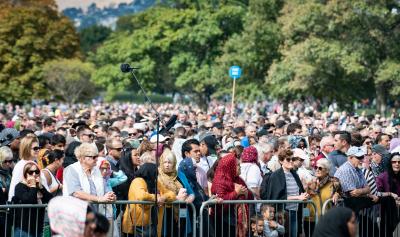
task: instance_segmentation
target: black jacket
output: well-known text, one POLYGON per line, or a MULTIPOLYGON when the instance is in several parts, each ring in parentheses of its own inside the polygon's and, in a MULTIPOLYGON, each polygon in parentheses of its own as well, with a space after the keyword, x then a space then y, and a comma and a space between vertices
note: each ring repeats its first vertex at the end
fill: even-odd
MULTIPOLYGON (((44 220, 45 208, 31 207, 33 208, 19 208, 15 209, 14 215, 15 225, 13 226, 20 228, 26 232, 28 232, 33 236, 40 236, 42 232, 44 220)), ((12 200, 14 204, 38 204, 37 194, 39 190, 43 195, 42 204, 47 204, 53 196, 44 188, 40 189, 36 188, 32 188, 22 183, 18 183, 15 188, 15 195, 12 200)))
MULTIPOLYGON (((285 175, 285 174, 282 167, 274 172, 267 178, 266 185, 263 185, 265 186, 260 188, 265 189, 260 192, 266 193, 265 194, 263 199, 268 200, 287 200, 286 180, 285 175)), ((292 170, 290 171, 294 177, 299 188, 299 192, 301 193, 305 192, 305 191, 302 184, 300 179, 296 171, 292 170)))

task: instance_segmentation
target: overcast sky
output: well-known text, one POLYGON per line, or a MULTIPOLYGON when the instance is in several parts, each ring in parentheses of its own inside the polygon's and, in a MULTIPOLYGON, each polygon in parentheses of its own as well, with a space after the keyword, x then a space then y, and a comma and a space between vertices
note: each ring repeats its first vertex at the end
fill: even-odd
POLYGON ((117 5, 120 3, 132 2, 134 0, 56 0, 56 1, 58 5, 58 9, 61 11, 65 9, 66 8, 75 7, 79 7, 85 9, 91 4, 94 2, 95 4, 96 2, 97 7, 101 8, 109 6, 110 4, 114 4, 117 5))

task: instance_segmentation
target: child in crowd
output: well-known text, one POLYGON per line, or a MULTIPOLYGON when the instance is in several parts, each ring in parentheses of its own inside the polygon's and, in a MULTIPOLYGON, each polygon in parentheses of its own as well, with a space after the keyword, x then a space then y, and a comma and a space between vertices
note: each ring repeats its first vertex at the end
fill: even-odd
POLYGON ((263 217, 259 215, 255 215, 250 219, 251 229, 251 237, 265 237, 264 230, 264 222, 263 217))
POLYGON ((263 205, 261 208, 261 213, 263 217, 264 231, 264 236, 267 237, 276 237, 284 235, 285 231, 285 230, 284 226, 283 226, 273 219, 275 219, 275 209, 273 206, 267 205, 263 205))
MULTIPOLYGON (((110 163, 105 158, 101 157, 99 157, 97 163, 98 168, 99 168, 104 180, 104 184, 105 192, 113 191, 112 190, 112 188, 119 185, 127 180, 127 176, 121 170, 117 172, 112 172, 110 163)), ((116 217, 116 206, 113 204, 101 204, 99 208, 99 212, 105 216, 110 222, 110 223, 114 222, 114 226, 117 226, 115 221, 116 217)), ((110 228, 109 232, 110 231, 114 229, 112 237, 119 237, 118 229, 114 228, 110 228)), ((109 236, 111 236, 110 233, 109 236)))

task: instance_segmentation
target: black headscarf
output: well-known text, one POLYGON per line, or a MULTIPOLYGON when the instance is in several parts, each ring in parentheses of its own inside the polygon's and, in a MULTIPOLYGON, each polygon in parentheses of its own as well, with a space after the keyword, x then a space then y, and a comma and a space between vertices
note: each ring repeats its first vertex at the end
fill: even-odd
POLYGON ((348 229, 347 222, 352 218, 353 212, 351 209, 344 207, 335 207, 327 212, 326 214, 321 217, 316 226, 312 237, 351 237, 348 229))
POLYGON ((157 167, 155 164, 151 163, 144 163, 144 164, 140 166, 139 170, 135 173, 135 177, 138 178, 143 178, 145 181, 147 185, 148 192, 154 194, 155 194, 156 185, 157 171, 157 167))

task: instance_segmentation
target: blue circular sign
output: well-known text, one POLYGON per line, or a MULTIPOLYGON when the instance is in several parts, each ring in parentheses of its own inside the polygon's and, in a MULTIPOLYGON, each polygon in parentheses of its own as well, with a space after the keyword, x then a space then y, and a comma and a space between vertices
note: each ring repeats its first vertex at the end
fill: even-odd
POLYGON ((229 70, 229 75, 231 78, 235 80, 236 79, 240 78, 241 74, 241 68, 238 66, 231 66, 229 70))

